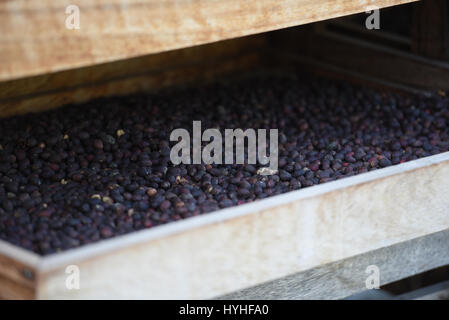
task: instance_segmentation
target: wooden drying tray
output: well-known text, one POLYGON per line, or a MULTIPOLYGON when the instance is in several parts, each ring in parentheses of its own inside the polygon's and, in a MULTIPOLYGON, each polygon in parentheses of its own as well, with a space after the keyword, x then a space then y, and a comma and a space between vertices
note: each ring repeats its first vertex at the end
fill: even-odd
POLYGON ((368 265, 379 266, 381 285, 444 265, 449 264, 449 196, 449 152, 414 161, 254 202, 118 237, 53 255, 41 257, 0 240, 0 297, 7 298, 72 299, 123 298, 179 298, 190 299, 219 297, 224 295, 228 298, 341 298, 364 289, 368 265), (66 290, 66 268, 69 264, 80 267, 80 290, 66 290))
MULTIPOLYGON (((449 245, 449 152, 285 194, 111 239, 53 255, 41 257, 0 240, 0 298, 185 298, 341 298, 365 289, 366 269, 369 265, 378 265, 382 284, 393 282, 449 263, 447 252, 449 245), (66 290, 66 270, 68 265, 78 265, 81 272, 81 290, 66 290)), ((449 66, 374 45, 370 46, 327 34, 318 34, 332 41, 340 54, 337 60, 320 53, 317 44, 309 43, 310 51, 281 48, 278 53, 271 50, 286 34, 261 35, 160 54, 109 64, 17 80, 2 84, 0 94, 1 113, 13 114, 42 110, 69 102, 80 102, 90 98, 118 93, 123 94, 191 81, 197 83, 201 79, 273 65, 291 70, 296 68, 318 73, 341 75, 346 80, 356 79, 389 87, 398 79, 403 79, 404 86, 395 86, 401 90, 410 86, 420 89, 437 89, 444 81, 427 82, 423 75, 431 72, 439 79, 448 78, 449 66), (375 52, 375 58, 395 66, 382 73, 362 63, 346 66, 344 55, 350 56, 349 47, 358 52, 375 52), (417 72, 406 79, 397 75, 411 66, 417 72)))
POLYGON ((260 0, 256 1, 240 0, 193 0, 189 1, 171 0, 78 0, 74 3, 80 8, 80 29, 69 30, 65 26, 66 15, 65 8, 74 1, 62 0, 5 0, 0 2, 0 81, 8 80, 112 61, 233 38, 318 21, 365 11, 369 5, 375 5, 380 8, 416 1, 414 0, 260 0))

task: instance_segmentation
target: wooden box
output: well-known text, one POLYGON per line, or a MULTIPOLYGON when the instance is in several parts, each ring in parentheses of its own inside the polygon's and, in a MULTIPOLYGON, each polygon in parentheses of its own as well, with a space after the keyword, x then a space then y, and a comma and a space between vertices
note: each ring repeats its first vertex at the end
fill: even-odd
MULTIPOLYGON (((449 152, 425 158, 235 207, 133 233, 43 257, 0 240, 0 297, 11 299, 181 298, 186 299, 219 298, 342 298, 365 289, 366 268, 375 264, 381 271, 381 284, 389 283, 430 269, 449 264, 449 152), (66 286, 68 266, 80 267, 80 290, 69 290, 66 286)), ((425 94, 430 91, 449 90, 449 64, 437 49, 419 46, 421 40, 400 38, 386 34, 376 35, 374 41, 368 30, 352 29, 338 20, 272 32, 268 31, 366 11, 368 3, 383 7, 412 2, 407 0, 345 1, 318 0, 209 1, 203 0, 186 1, 94 1, 80 0, 80 30, 71 30, 57 26, 64 22, 67 1, 33 1, 15 0, 0 2, 0 112, 3 117, 46 110, 68 103, 79 103, 98 97, 154 90, 170 86, 203 83, 217 78, 245 74, 258 70, 281 71, 295 69, 381 88, 425 94), (338 24, 340 33, 331 25, 338 24)), ((419 10, 429 13, 429 6, 445 6, 439 0, 423 6, 419 10)))

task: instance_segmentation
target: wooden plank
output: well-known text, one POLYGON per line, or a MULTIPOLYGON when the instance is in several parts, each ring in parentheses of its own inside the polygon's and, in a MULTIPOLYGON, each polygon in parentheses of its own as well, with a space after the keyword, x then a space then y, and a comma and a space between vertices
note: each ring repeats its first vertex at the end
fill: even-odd
POLYGON ((433 58, 449 60, 449 7, 446 0, 426 0, 415 4, 413 8, 412 49, 415 53, 433 58))
POLYGON ((220 59, 234 57, 251 52, 257 52, 266 46, 266 34, 262 34, 235 39, 199 46, 150 55, 87 67, 20 79, 0 82, 0 100, 11 99, 17 99, 24 96, 36 95, 41 93, 52 92, 60 90, 67 90, 72 88, 101 83, 108 81, 132 77, 141 75, 152 72, 160 72, 177 68, 196 65, 207 62, 215 62, 218 64, 220 59))
MULTIPOLYGON (((391 167, 281 195, 244 205, 134 233, 55 255, 43 258, 40 264, 37 297, 42 298, 209 298, 223 295, 314 268, 396 245, 418 238, 449 229, 449 186, 446 182, 449 178, 449 152, 391 167), (81 290, 67 290, 65 286, 65 268, 73 263, 80 268, 81 290)), ((428 248, 408 247, 403 257, 408 259, 410 266, 402 275, 407 276, 412 272, 419 272, 427 267, 418 263, 414 270, 415 257, 428 248)), ((395 266, 395 262, 379 261, 374 254, 369 262, 395 266)), ((447 241, 445 236, 441 245, 447 246, 447 241)), ((426 265, 438 264, 437 260, 426 265)), ((389 275, 383 274, 384 279, 388 279, 389 275)))
POLYGON ((263 0, 259 1, 231 0, 216 1, 202 0, 181 1, 177 0, 77 0, 76 4, 80 11, 80 28, 71 30, 66 28, 65 21, 67 17, 66 8, 73 1, 65 0, 43 0, 39 1, 17 0, 0 1, 0 80, 13 79, 112 61, 212 42, 333 18, 365 11, 368 5, 383 7, 412 2, 416 0, 263 0))
MULTIPOLYGON (((226 295, 220 298, 227 299, 256 299, 261 300, 270 299, 341 299, 366 290, 366 280, 370 274, 366 272, 368 267, 374 265, 379 268, 380 285, 386 284, 406 278, 410 276, 449 264, 449 255, 443 253, 447 252, 449 245, 449 229, 436 233, 402 242, 348 258, 343 260, 321 266, 237 292, 226 295)), ((412 298, 407 295, 407 299, 412 298)))
POLYGON ((190 85, 193 83, 200 84, 214 79, 218 76, 225 76, 233 73, 237 71, 245 71, 252 66, 258 65, 261 57, 258 53, 250 53, 239 57, 223 59, 218 63, 212 62, 161 71, 151 72, 107 81, 58 91, 53 91, 35 95, 23 97, 19 99, 11 99, 0 101, 0 118, 24 114, 32 112, 41 112, 56 108, 69 103, 79 103, 86 102, 99 97, 107 97, 124 95, 142 92, 152 92, 156 90, 179 85, 190 85))
POLYGON ((26 299, 28 300, 37 298, 36 297, 34 288, 22 285, 16 282, 5 276, 0 275, 0 300, 21 300, 26 299))
POLYGON ((416 300, 449 300, 449 286, 447 282, 445 284, 445 288, 443 288, 440 290, 436 291, 415 299, 416 300))
POLYGON ((36 297, 35 292, 37 277, 38 262, 41 260, 39 256, 0 240, 0 299, 31 299, 36 297))
POLYGON ((216 77, 247 70, 259 64, 262 58, 261 50, 266 43, 264 34, 236 39, 163 53, 99 65, 9 81, 0 82, 0 117, 6 117, 31 112, 38 112, 48 110, 69 103, 80 103, 99 97, 128 94, 144 91, 153 91, 170 86, 196 84, 210 80, 216 77))
POLYGON ((329 31, 346 34, 359 38, 363 40, 368 41, 395 48, 404 51, 410 51, 411 45, 411 39, 405 36, 392 33, 381 28, 381 29, 376 32, 368 29, 363 25, 353 23, 348 21, 344 17, 339 19, 331 20, 328 22, 323 22, 324 26, 327 27, 326 29, 322 28, 321 31, 329 31))
POLYGON ((287 30, 277 35, 272 41, 281 47, 283 52, 289 52, 304 56, 337 67, 356 72, 383 80, 405 85, 419 89, 432 90, 449 90, 449 63, 426 58, 418 55, 361 40, 348 36, 327 31, 314 33, 307 33, 300 30, 287 30), (294 43, 293 39, 297 41, 297 45, 282 46, 282 43, 294 43))
POLYGON ((433 285, 414 290, 397 296, 396 299, 403 300, 449 300, 449 280, 447 280, 433 285))
POLYGON ((298 70, 298 72, 306 72, 316 76, 341 81, 345 81, 356 86, 366 86, 380 90, 387 90, 395 92, 417 94, 425 96, 430 96, 434 94, 433 90, 429 90, 421 89, 407 85, 383 79, 378 77, 365 74, 352 69, 349 69, 333 65, 314 58, 286 52, 287 53, 271 52, 272 61, 278 62, 278 69, 286 72, 290 72, 293 70, 298 70))

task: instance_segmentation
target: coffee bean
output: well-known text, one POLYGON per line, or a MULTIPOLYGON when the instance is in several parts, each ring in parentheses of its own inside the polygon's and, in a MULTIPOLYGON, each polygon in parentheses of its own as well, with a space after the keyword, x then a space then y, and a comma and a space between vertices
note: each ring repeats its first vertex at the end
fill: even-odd
POLYGON ((381 158, 379 161, 380 166, 383 167, 391 166, 392 164, 390 160, 386 158, 381 158))
POLYGON ((94 142, 94 147, 97 149, 102 150, 104 148, 103 141, 99 139, 95 139, 94 142))
POLYGON ((292 176, 290 173, 284 170, 280 170, 279 175, 280 179, 283 181, 287 181, 291 180, 292 176))
POLYGON ((13 205, 12 201, 8 200, 3 200, 2 202, 2 206, 5 211, 8 212, 12 212, 13 210, 13 205))
POLYGON ((114 234, 113 230, 111 228, 107 227, 103 227, 100 229, 100 233, 103 238, 108 238, 113 236, 114 234))
POLYGON ((163 203, 161 203, 159 208, 163 211, 167 211, 171 206, 171 203, 169 201, 165 200, 163 201, 161 202, 163 203))

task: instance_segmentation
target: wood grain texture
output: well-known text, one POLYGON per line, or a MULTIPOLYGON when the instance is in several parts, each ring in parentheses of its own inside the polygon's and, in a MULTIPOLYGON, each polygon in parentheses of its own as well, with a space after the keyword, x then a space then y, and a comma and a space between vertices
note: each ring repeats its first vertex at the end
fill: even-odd
POLYGON ((36 292, 34 287, 29 286, 25 286, 19 283, 14 281, 7 277, 0 274, 0 300, 30 300, 36 298, 36 292))
POLYGON ((260 65, 263 58, 262 50, 266 45, 266 38, 265 34, 230 40, 131 59, 53 73, 26 78, 0 82, 0 117, 5 117, 32 112, 38 112, 48 110, 69 103, 81 103, 95 98, 107 96, 130 94, 143 91, 149 92, 170 86, 196 84, 208 81, 218 76, 224 76, 231 73, 241 72, 250 69, 256 65, 260 65))
POLYGON ((37 273, 38 263, 40 259, 37 255, 26 251, 22 249, 0 240, 0 299, 34 299, 36 291, 37 273))
POLYGON ((374 265, 379 268, 380 286, 396 281, 449 264, 449 254, 445 254, 449 245, 449 229, 439 232, 377 249, 366 253, 314 268, 292 275, 278 279, 220 297, 222 299, 254 299, 258 300, 275 299, 342 299, 354 294, 367 290, 365 281, 369 275, 366 271, 368 267, 374 265))
POLYGON ((449 300, 449 280, 439 282, 435 284, 417 289, 409 292, 403 293, 396 297, 396 299, 401 300, 449 300))
MULTIPOLYGON (((311 57, 285 52, 286 53, 278 53, 271 55, 273 61, 279 62, 277 68, 286 72, 291 72, 295 70, 302 73, 306 72, 318 77, 322 77, 338 81, 344 81, 352 84, 355 86, 363 86, 382 91, 396 92, 404 94, 416 94, 426 96, 432 95, 433 90, 416 88, 409 85, 388 80, 360 72, 356 70, 337 66, 333 64, 324 62, 319 59, 315 59, 311 57)), ((440 72, 444 73, 444 69, 440 72)))
POLYGON ((0 2, 0 80, 12 79, 90 65, 212 42, 288 27, 365 11, 368 4, 383 7, 411 2, 415 0, 262 0, 258 1, 236 0, 191 0, 187 1, 175 0, 77 0, 76 4, 80 10, 80 29, 69 30, 65 26, 66 13, 65 8, 73 1, 65 0, 5 0, 0 2))
POLYGON ((444 90, 449 90, 449 63, 447 62, 430 59, 382 45, 327 31, 311 32, 306 32, 296 29, 292 29, 279 32, 274 40, 284 53, 289 52, 322 62, 340 68, 387 81, 420 89, 435 91, 439 89, 444 90), (295 47, 293 39, 299 39, 295 47))
POLYGON ((426 0, 415 4, 413 8, 413 16, 412 37, 413 35, 412 48, 413 52, 436 59, 449 60, 449 7, 446 0, 426 0))
MULTIPOLYGON (((86 298, 212 298, 321 266, 371 252, 364 261, 371 264, 384 263, 393 269, 397 262, 379 261, 376 250, 389 247, 449 229, 449 186, 446 182, 449 177, 449 152, 384 169, 278 196, 241 206, 127 235, 42 259, 37 297, 73 299, 86 298), (72 264, 78 265, 81 272, 81 290, 67 290, 65 286, 65 267, 72 264)), ((396 271, 396 275, 408 276, 427 268, 441 260, 430 261, 424 265, 417 257, 424 248, 411 245, 404 252, 402 257, 408 261, 408 270, 396 271)), ((446 252, 438 249, 435 258, 447 258, 446 252)), ((444 237, 441 244, 443 248, 449 246, 449 237, 444 237)))

